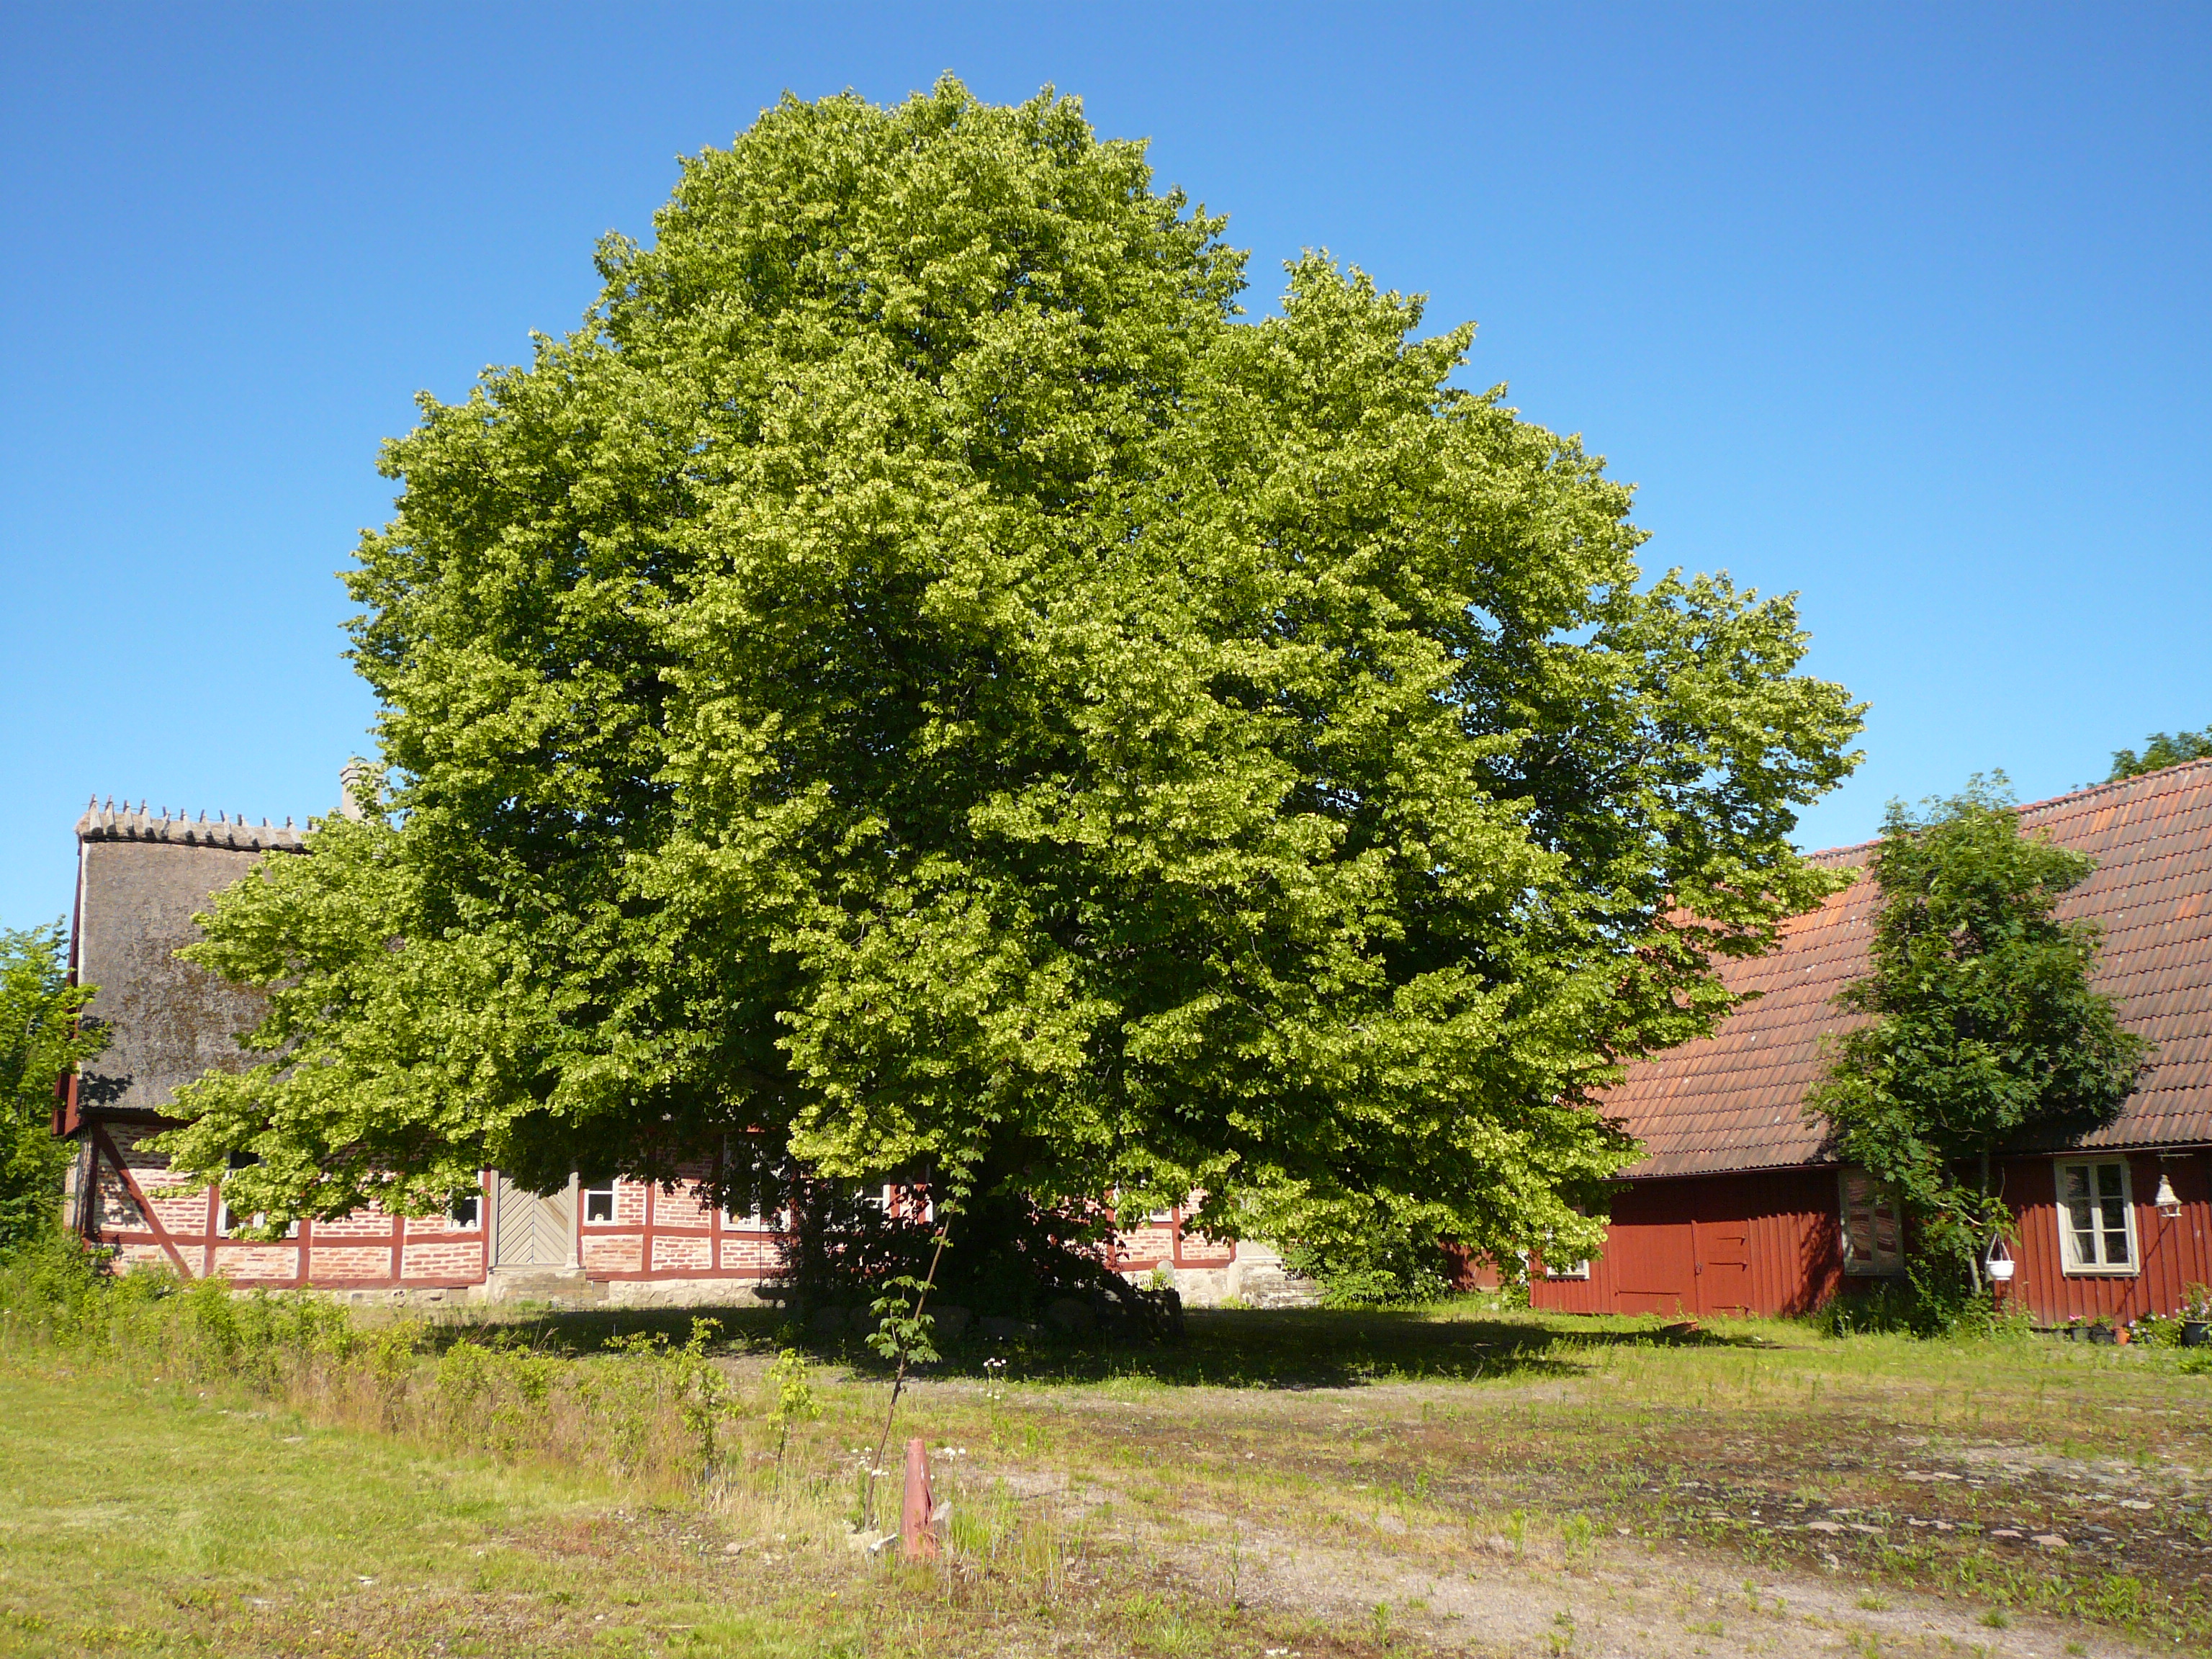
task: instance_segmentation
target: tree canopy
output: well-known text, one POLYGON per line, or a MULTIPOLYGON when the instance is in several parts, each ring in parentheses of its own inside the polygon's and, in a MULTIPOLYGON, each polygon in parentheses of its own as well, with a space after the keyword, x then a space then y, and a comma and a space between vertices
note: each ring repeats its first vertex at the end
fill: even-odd
POLYGON ((2125 748, 2113 752, 2112 770, 2106 781, 2118 781, 2185 763, 2212 757, 2212 726, 2201 732, 2154 732, 2146 741, 2142 752, 2125 748))
POLYGON ((896 106, 786 99, 731 144, 689 159, 650 244, 602 242, 603 295, 586 319, 386 447, 397 515, 360 544, 353 659, 380 698, 384 793, 221 899, 197 959, 270 991, 261 1066, 194 1085, 169 1148, 183 1167, 229 1180, 234 1209, 331 1215, 366 1198, 427 1209, 487 1163, 549 1188, 574 1169, 659 1178, 749 1133, 835 1176, 958 1167, 1046 1203, 1203 1190, 1217 1231, 1387 1205, 1480 1247, 1593 1243, 1601 1182, 1631 1152, 1591 1102, 1623 1060, 1697 1035, 1728 1005, 1711 958, 1758 949, 1832 883, 1790 848, 1795 811, 1846 774, 1859 713, 1841 688, 1795 672, 1806 644, 1790 601, 1636 566, 1629 492, 1580 447, 1452 382, 1472 326, 1420 338, 1421 305, 1315 252, 1292 264, 1278 315, 1243 320, 1243 262, 1216 217, 1153 185, 1140 143, 1097 139, 1069 98, 991 107, 950 80, 896 106))
POLYGON ((1828 1079, 1810 1096, 1808 1108, 1829 1118, 1841 1155, 1895 1188, 1921 1231, 1924 1255, 1938 1270, 1978 1285, 1980 1256, 2010 1219, 1990 1179, 1989 1159, 2023 1130, 2092 1129, 2111 1121, 2130 1091, 2148 1051, 2143 1040, 2120 1026, 2114 1002, 2090 985, 2101 935, 2094 922, 2057 921, 2054 907, 2095 869, 2088 856, 2021 833, 2001 774, 1916 813, 1893 801, 1870 867, 1881 895, 1869 974, 1844 988, 1838 1006, 1872 1018, 1839 1039, 1828 1079))
POLYGON ((100 1031, 82 1028, 78 1018, 94 988, 69 984, 64 932, 59 922, 28 930, 0 930, 0 1247, 21 1243, 54 1225, 71 1145, 53 1136, 52 1126, 56 1079, 98 1053, 106 1041, 100 1031))

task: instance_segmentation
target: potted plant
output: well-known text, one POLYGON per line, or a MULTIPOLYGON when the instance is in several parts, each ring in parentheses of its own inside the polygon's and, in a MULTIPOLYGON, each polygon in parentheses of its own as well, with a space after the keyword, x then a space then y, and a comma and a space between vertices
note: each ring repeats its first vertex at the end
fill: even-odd
POLYGON ((2188 1347, 2212 1346, 2212 1288, 2199 1282, 2187 1286, 2185 1301, 2181 1311, 2180 1344, 2188 1347))
POLYGON ((2114 1328, 2110 1322, 2100 1317, 2090 1324, 2087 1328, 2087 1339, 2092 1344, 2110 1346, 2117 1344, 2118 1340, 2114 1328))

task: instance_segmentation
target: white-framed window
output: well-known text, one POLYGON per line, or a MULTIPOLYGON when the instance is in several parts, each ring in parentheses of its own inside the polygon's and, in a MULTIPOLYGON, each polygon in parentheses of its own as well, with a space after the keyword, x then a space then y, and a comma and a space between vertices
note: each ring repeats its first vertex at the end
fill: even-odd
MULTIPOLYGON (((1543 1263, 1545 1278, 1553 1280, 1587 1280, 1590 1276, 1590 1262, 1588 1259, 1561 1262, 1555 1266, 1547 1259, 1543 1263)), ((1582 1206, 1577 1205, 1574 1211, 1578 1216, 1585 1213, 1582 1206)), ((1546 1241, 1547 1246, 1553 1241, 1547 1232, 1546 1241)))
POLYGON ((584 1209, 583 1219, 586 1224, 612 1224, 616 1219, 616 1189, 612 1182, 604 1185, 585 1188, 582 1195, 584 1209))
POLYGON ((1840 1220, 1844 1273, 1862 1276, 1895 1275, 1904 1272, 1902 1215, 1893 1191, 1863 1170, 1846 1167, 1839 1175, 1840 1220))
MULTIPOLYGON (((216 1231, 218 1237, 228 1238, 234 1237, 240 1225, 258 1230, 266 1224, 265 1212, 255 1212, 240 1222, 226 1200, 220 1205, 216 1231)), ((295 1220, 289 1225, 282 1237, 285 1239, 295 1239, 299 1235, 299 1223, 295 1220)))
MULTIPOLYGON (((265 1224, 265 1212, 254 1212, 241 1223, 225 1197, 219 1202, 216 1231, 218 1237, 234 1237, 240 1224, 257 1229, 265 1224)), ((262 1162, 258 1155, 248 1152, 232 1152, 228 1160, 228 1167, 234 1170, 253 1167, 262 1162)), ((289 1225, 283 1237, 288 1239, 298 1237, 299 1224, 295 1221, 289 1225)))
POLYGON ((769 1158, 759 1138, 748 1134, 732 1134, 724 1138, 722 1176, 726 1201, 721 1215, 724 1227, 740 1231, 781 1231, 782 1208, 776 1169, 769 1158))
POLYGON ((2125 1158, 2060 1159, 2056 1164, 2057 1214, 2063 1271, 2069 1274, 2135 1274, 2138 1270, 2137 1239, 2129 1168, 2125 1158))
POLYGON ((456 1197, 449 1211, 449 1219, 455 1227, 465 1230, 475 1229, 479 1225, 481 1215, 481 1195, 477 1193, 470 1193, 456 1197))

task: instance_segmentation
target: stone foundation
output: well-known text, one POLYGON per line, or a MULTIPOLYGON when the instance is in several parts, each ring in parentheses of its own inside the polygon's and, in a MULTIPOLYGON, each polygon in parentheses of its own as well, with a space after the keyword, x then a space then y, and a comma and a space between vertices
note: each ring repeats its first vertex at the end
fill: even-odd
POLYGON ((1320 1300, 1319 1287, 1312 1281, 1289 1273, 1276 1249, 1255 1240, 1238 1243, 1236 1259, 1224 1266, 1164 1267, 1128 1274, 1136 1283, 1151 1283, 1158 1273, 1178 1291, 1186 1308, 1214 1308, 1229 1302, 1259 1308, 1317 1307, 1320 1300))

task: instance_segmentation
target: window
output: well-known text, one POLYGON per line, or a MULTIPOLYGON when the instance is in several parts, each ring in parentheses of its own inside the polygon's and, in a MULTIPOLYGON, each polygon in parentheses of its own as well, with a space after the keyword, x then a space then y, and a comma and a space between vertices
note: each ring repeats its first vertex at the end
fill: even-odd
POLYGON ((1894 1275, 1903 1272, 1902 1220, 1894 1192, 1862 1170, 1846 1169, 1841 1172, 1841 1221, 1844 1272, 1853 1275, 1894 1275))
POLYGON ((448 1215, 454 1226, 463 1229, 474 1229, 480 1224, 481 1200, 478 1194, 472 1193, 455 1198, 448 1215))
MULTIPOLYGON (((233 1237, 240 1225, 258 1229, 265 1224, 265 1213, 255 1212, 242 1222, 233 1210, 226 1198, 219 1203, 216 1231, 218 1237, 233 1237)), ((228 1156, 228 1165, 232 1171, 257 1166, 261 1161, 259 1155, 249 1152, 234 1152, 228 1156)), ((289 1239, 298 1237, 299 1224, 295 1221, 289 1225, 283 1237, 289 1239)))
POLYGON ((723 1154, 724 1224, 743 1231, 778 1231, 782 1204, 776 1170, 760 1139, 751 1135, 734 1135, 726 1138, 723 1154))
MULTIPOLYGON (((220 1205, 216 1231, 219 1237, 234 1238, 240 1226, 255 1229, 266 1225, 265 1212, 255 1212, 241 1221, 226 1201, 220 1205)), ((295 1221, 289 1224, 282 1237, 287 1240, 299 1237, 299 1223, 295 1221)))
POLYGON ((2138 1269, 2135 1223, 2128 1166, 2124 1159, 2060 1161, 2056 1169, 2062 1254, 2065 1273, 2079 1274, 2132 1274, 2138 1269))
MULTIPOLYGON (((1590 1262, 1586 1260, 1565 1261, 1554 1266, 1548 1261, 1544 1261, 1544 1274, 1548 1280, 1587 1280, 1590 1276, 1590 1262)), ((1576 1206, 1575 1212, 1578 1216, 1586 1213, 1582 1206, 1576 1206)), ((1548 1246, 1553 1241, 1552 1236, 1547 1231, 1546 1242, 1548 1246)))
POLYGON ((616 1219, 616 1193, 614 1185, 611 1182, 605 1185, 586 1188, 583 1192, 584 1221, 588 1224, 612 1224, 616 1219))

